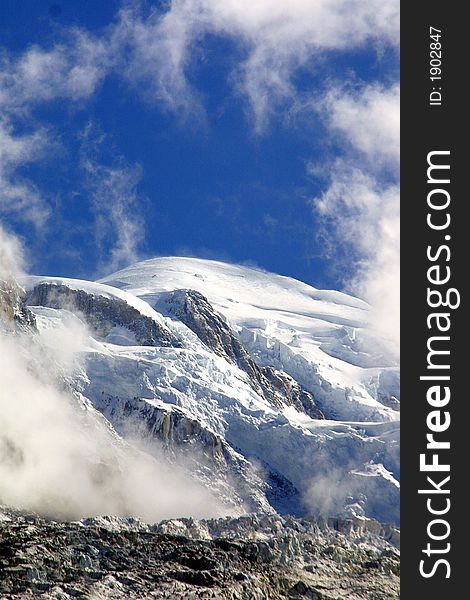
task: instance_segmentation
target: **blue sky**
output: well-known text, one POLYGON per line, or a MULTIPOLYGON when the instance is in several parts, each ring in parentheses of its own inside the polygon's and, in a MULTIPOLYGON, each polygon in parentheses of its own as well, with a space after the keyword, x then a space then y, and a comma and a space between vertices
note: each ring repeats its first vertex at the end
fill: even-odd
POLYGON ((398 284, 389 278, 398 270, 398 3, 394 1, 325 0, 249 0, 181 0, 170 2, 125 2, 4 0, 0 5, 0 159, 0 216, 5 232, 22 240, 31 272, 94 279, 143 257, 183 254, 249 263, 323 287, 347 288, 373 302, 398 284))

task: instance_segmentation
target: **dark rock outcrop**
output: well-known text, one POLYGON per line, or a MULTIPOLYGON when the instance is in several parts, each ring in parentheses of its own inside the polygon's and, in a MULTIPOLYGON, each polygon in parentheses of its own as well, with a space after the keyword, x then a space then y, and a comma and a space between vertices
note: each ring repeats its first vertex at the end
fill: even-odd
POLYGON ((136 520, 97 518, 75 523, 47 521, 36 516, 7 512, 0 524, 0 594, 3 599, 41 597, 45 600, 59 598, 165 599, 271 600, 294 599, 334 600, 338 598, 387 600, 399 597, 399 552, 378 534, 356 530, 354 523, 338 523, 339 530, 320 522, 254 516, 206 521, 184 519, 148 526, 136 520))
POLYGON ((85 319, 87 323, 98 336, 105 337, 116 326, 124 327, 134 334, 137 343, 146 346, 181 347, 182 343, 169 329, 157 321, 148 316, 141 314, 138 310, 119 298, 110 298, 89 293, 83 290, 76 290, 62 284, 43 282, 36 286, 28 295, 27 301, 30 306, 42 306, 57 309, 67 309, 80 315, 85 319))
POLYGON ((325 419, 323 411, 319 408, 314 399, 312 394, 304 389, 289 375, 270 366, 261 367, 261 371, 265 379, 269 382, 271 389, 273 388, 281 394, 285 403, 294 407, 301 412, 303 412, 315 419, 325 419))

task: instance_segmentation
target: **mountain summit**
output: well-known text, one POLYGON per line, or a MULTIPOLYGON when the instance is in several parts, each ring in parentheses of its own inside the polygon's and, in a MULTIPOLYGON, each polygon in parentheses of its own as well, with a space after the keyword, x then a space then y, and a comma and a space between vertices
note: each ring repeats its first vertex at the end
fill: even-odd
MULTIPOLYGON (((251 513, 369 517, 384 522, 399 523, 399 375, 397 363, 385 340, 376 339, 368 330, 368 304, 340 292, 319 290, 295 280, 250 267, 206 260, 174 257, 152 259, 133 265, 96 282, 50 277, 26 277, 21 282, 27 293, 26 302, 34 318, 39 342, 56 358, 62 354, 60 334, 72 325, 82 329, 65 370, 60 371, 63 385, 90 417, 109 430, 122 455, 123 448, 182 470, 190 481, 215 499, 216 513, 237 515, 251 513)), ((181 507, 169 505, 156 514, 162 518, 178 517, 181 507)), ((193 516, 215 516, 197 510, 193 516)), ((148 502, 159 504, 158 496, 148 502)))

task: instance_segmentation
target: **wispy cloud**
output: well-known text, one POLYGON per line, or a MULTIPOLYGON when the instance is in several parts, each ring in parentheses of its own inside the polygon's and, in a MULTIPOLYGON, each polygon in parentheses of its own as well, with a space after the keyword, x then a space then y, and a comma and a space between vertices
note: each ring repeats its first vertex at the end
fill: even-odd
POLYGON ((174 0, 163 6, 144 9, 142 3, 136 2, 121 9, 114 21, 94 36, 79 27, 62 31, 62 41, 48 49, 33 45, 18 57, 12 58, 5 54, 0 64, 0 105, 19 112, 29 106, 59 98, 77 101, 91 97, 108 74, 114 74, 131 84, 146 98, 180 112, 202 112, 198 91, 190 83, 192 73, 198 67, 197 58, 203 59, 205 38, 209 35, 232 40, 238 50, 234 54, 234 70, 228 77, 236 90, 248 100, 256 129, 261 129, 279 104, 296 101, 295 76, 303 66, 315 69, 329 52, 344 52, 371 46, 379 50, 384 47, 397 48, 399 39, 399 8, 396 0, 372 0, 366 3, 360 0, 292 0, 288 3, 283 0, 174 0))
POLYGON ((230 0, 173 0, 166 11, 151 11, 145 18, 142 11, 131 9, 121 11, 120 18, 113 31, 114 47, 127 48, 130 59, 124 72, 129 79, 150 84, 155 98, 176 109, 200 108, 196 101, 197 94, 189 83, 189 72, 198 67, 195 58, 204 54, 204 39, 209 35, 232 40, 237 45, 239 57, 230 79, 238 93, 247 98, 255 129, 259 131, 265 127, 270 115, 281 105, 296 101, 297 91, 294 81, 298 69, 308 64, 313 69, 327 52, 357 49, 372 44, 379 48, 385 45, 397 48, 399 32, 399 10, 396 0, 364 2, 360 0, 324 0, 320 2, 312 0, 230 0))
POLYGON ((96 246, 100 258, 98 268, 100 275, 114 271, 138 260, 140 248, 145 236, 145 224, 141 210, 141 199, 138 194, 137 188, 141 178, 141 168, 137 165, 128 165, 123 157, 113 157, 110 165, 102 162, 102 147, 106 142, 106 138, 97 134, 90 123, 82 135, 81 161, 80 166, 84 173, 84 188, 90 196, 91 207, 95 217, 94 230, 96 246))
MULTIPOLYGON (((31 113, 39 105, 61 99, 80 104, 93 96, 110 73, 136 89, 142 98, 181 115, 204 115, 202 96, 193 83, 199 60, 204 60, 206 38, 213 36, 233 42, 232 67, 227 76, 233 92, 246 100, 252 130, 262 133, 273 118, 306 103, 315 107, 311 118, 325 124, 328 138, 337 140, 339 150, 331 164, 320 165, 329 182, 313 207, 328 221, 330 236, 354 258, 348 266, 353 272, 349 282, 353 290, 380 306, 398 304, 398 118, 398 83, 387 86, 377 83, 352 86, 325 84, 326 90, 300 90, 297 77, 304 67, 314 71, 332 55, 367 48, 380 52, 385 47, 397 51, 399 40, 399 6, 397 0, 290 0, 173 0, 156 8, 139 2, 127 3, 108 26, 94 34, 78 28, 64 29, 59 42, 48 48, 33 45, 17 57, 4 52, 0 65, 0 107, 5 115, 0 125, 0 156, 1 212, 15 213, 35 222, 45 221, 49 209, 34 185, 18 177, 17 166, 39 159, 48 142, 48 129, 40 127, 28 134, 17 134, 13 124, 31 113)), ((90 156, 82 161, 96 216, 98 247, 112 247, 108 264, 111 270, 137 258, 143 229, 137 209, 138 168, 120 162, 107 165, 90 156)), ((397 322, 386 328, 398 330, 397 322)))
POLYGON ((345 245, 349 253, 349 268, 345 275, 346 282, 350 290, 367 300, 372 306, 371 325, 376 332, 393 342, 395 350, 398 351, 399 339, 399 306, 400 284, 399 260, 400 256, 399 241, 400 222, 399 217, 399 185, 384 185, 359 169, 339 160, 330 171, 330 183, 326 191, 313 201, 313 207, 323 219, 328 231, 337 244, 345 245))
POLYGON ((43 156, 48 144, 47 135, 44 128, 39 128, 28 134, 17 134, 11 122, 6 118, 0 118, 0 216, 10 215, 33 223, 38 226, 42 226, 47 218, 48 214, 48 208, 39 191, 34 184, 18 176, 16 172, 17 168, 26 164, 39 160, 43 156))
MULTIPOLYGON (((25 165, 39 162, 49 156, 56 143, 50 130, 33 117, 33 110, 37 105, 46 104, 58 98, 77 100, 90 96, 96 87, 101 72, 99 44, 92 42, 84 32, 73 30, 66 43, 56 45, 49 50, 34 45, 18 56, 11 56, 6 52, 2 53, 0 63, 0 166, 0 217, 31 223, 40 231, 45 227, 52 211, 40 188, 30 179, 19 174, 25 165)), ((12 271, 18 271, 19 241, 3 228, 0 232, 0 242, 2 249, 2 263, 8 259, 9 264, 17 266, 12 271)))
POLYGON ((192 63, 192 45, 194 38, 193 22, 189 14, 189 23, 185 18, 173 17, 171 6, 167 13, 156 9, 144 16, 142 9, 134 8, 121 9, 117 23, 109 30, 110 42, 116 57, 115 67, 119 76, 136 89, 145 100, 170 110, 183 117, 193 113, 202 118, 204 112, 196 90, 191 87, 186 76, 186 70, 192 63))
POLYGON ((58 143, 53 130, 42 124, 34 117, 34 109, 58 99, 65 99, 72 102, 84 101, 93 94, 109 69, 110 50, 105 39, 94 38, 81 29, 71 29, 63 32, 63 41, 48 48, 33 45, 20 54, 13 54, 3 51, 0 60, 0 164, 0 217, 5 217, 18 221, 26 221, 41 229, 46 225, 52 211, 40 188, 30 179, 19 174, 25 165, 39 162, 49 157, 58 143))
POLYGON ((0 279, 4 280, 8 280, 23 273, 25 264, 23 247, 18 237, 10 233, 0 224, 0 279))
MULTIPOLYGON (((343 150, 341 157, 325 168, 328 182, 324 191, 312 204, 316 212, 321 216, 331 238, 347 250, 349 258, 349 272, 346 276, 346 283, 352 291, 364 298, 372 305, 372 329, 392 342, 397 354, 399 345, 400 240, 399 149, 399 84, 388 87, 372 84, 350 94, 341 89, 330 90, 320 104, 323 117, 332 135, 339 137, 343 150)), ((312 170, 312 175, 319 175, 317 168, 312 170)))
POLYGON ((378 168, 394 169, 395 175, 399 165, 399 137, 400 133, 399 112, 400 85, 396 83, 388 87, 377 84, 370 84, 351 92, 346 91, 339 88, 333 88, 327 93, 322 105, 328 124, 334 133, 339 134, 350 147, 360 153, 360 158, 366 160, 368 168, 373 168, 376 172, 378 168))
POLYGON ((90 97, 112 65, 112 54, 106 39, 94 38, 81 29, 72 29, 64 32, 64 40, 48 49, 33 45, 17 57, 10 57, 4 53, 0 66, 0 106, 11 113, 21 114, 28 111, 34 106, 60 98, 76 101, 90 97))

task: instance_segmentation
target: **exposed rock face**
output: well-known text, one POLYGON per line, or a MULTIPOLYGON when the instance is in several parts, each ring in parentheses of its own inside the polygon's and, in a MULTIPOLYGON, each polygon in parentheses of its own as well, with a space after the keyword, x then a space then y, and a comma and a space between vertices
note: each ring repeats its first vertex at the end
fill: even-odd
POLYGON ((41 306, 58 309, 67 309, 82 315, 88 324, 98 336, 105 337, 116 326, 123 327, 134 333, 137 344, 146 346, 181 347, 182 343, 170 330, 151 318, 142 314, 123 300, 90 294, 83 290, 72 289, 62 284, 48 283, 44 282, 36 286, 28 295, 28 305, 33 306, 41 306))
POLYGON ((34 316, 30 310, 26 307, 26 291, 13 280, 0 280, 0 324, 6 329, 11 331, 26 330, 36 330, 36 321, 34 316))
POLYGON ((269 382, 271 389, 274 388, 277 392, 281 394, 285 403, 294 407, 301 412, 304 412, 311 417, 317 419, 324 419, 326 414, 319 408, 314 399, 312 394, 304 389, 290 376, 286 373, 269 366, 265 367, 261 367, 261 371, 265 379, 269 382))
POLYGON ((24 516, 7 511, 0 522, 0 595, 5 599, 40 597, 47 599, 93 598, 97 599, 175 599, 260 600, 303 599, 330 600, 336 599, 361 600, 365 598, 384 600, 399 597, 399 552, 380 535, 359 527, 353 521, 332 523, 255 516, 207 521, 179 520, 148 526, 134 519, 98 518, 75 523, 49 522, 32 515, 24 516))
POLYGON ((238 366, 249 375, 251 379, 259 380, 261 375, 260 369, 251 358, 239 340, 234 334, 231 329, 202 294, 194 290, 185 290, 181 289, 169 293, 165 299, 168 307, 168 314, 176 317, 191 329, 207 347, 219 356, 225 357, 238 366))
POLYGON ((200 293, 194 290, 182 290, 170 292, 162 298, 160 309, 165 306, 168 315, 176 317, 194 332, 205 345, 218 355, 227 359, 248 374, 255 390, 263 395, 278 408, 284 405, 292 406, 316 419, 322 419, 326 417, 317 405, 312 395, 301 387, 294 379, 285 373, 270 367, 261 367, 257 365, 234 332, 221 316, 217 313, 207 299, 200 293))

